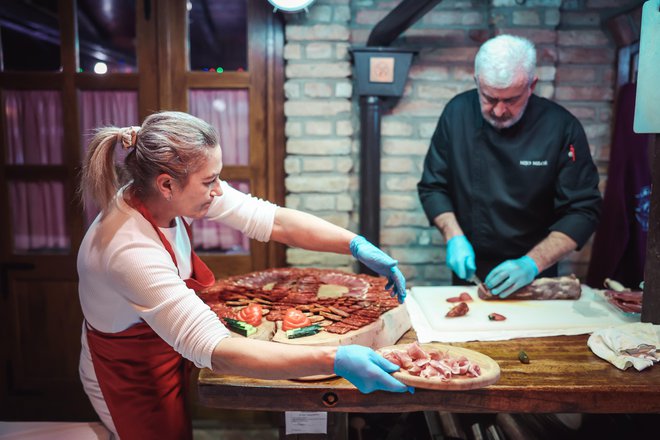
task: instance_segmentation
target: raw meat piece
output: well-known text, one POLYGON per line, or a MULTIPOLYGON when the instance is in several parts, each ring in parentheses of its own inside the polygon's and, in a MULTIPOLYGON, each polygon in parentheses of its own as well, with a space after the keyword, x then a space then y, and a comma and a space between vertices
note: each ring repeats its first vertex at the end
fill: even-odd
POLYGON ((623 291, 605 290, 605 296, 610 303, 624 312, 629 313, 641 313, 642 309, 642 303, 643 291, 623 291))
POLYGON ((492 321, 502 321, 506 320, 506 318, 505 316, 498 313, 492 313, 488 315, 488 319, 492 321))
POLYGON ((447 298, 446 302, 469 302, 473 301, 473 298, 467 292, 463 292, 457 297, 455 297, 447 298))
POLYGON ((492 294, 484 284, 478 285, 478 294, 481 299, 488 300, 507 300, 511 299, 522 300, 542 300, 579 299, 581 295, 581 285, 579 280, 574 274, 567 276, 549 278, 539 278, 535 280, 529 285, 522 288, 514 292, 506 298, 501 298, 492 294))
POLYGON ((469 307, 468 306, 465 302, 462 302, 450 309, 445 316, 449 318, 464 316, 469 311, 469 307))

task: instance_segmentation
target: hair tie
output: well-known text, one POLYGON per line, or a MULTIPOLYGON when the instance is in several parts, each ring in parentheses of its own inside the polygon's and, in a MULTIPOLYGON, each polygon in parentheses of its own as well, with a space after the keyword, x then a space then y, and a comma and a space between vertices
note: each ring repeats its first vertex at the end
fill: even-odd
POLYGON ((128 149, 136 145, 136 141, 137 135, 141 127, 139 126, 132 126, 128 127, 121 128, 117 136, 117 141, 121 143, 124 149, 128 149))

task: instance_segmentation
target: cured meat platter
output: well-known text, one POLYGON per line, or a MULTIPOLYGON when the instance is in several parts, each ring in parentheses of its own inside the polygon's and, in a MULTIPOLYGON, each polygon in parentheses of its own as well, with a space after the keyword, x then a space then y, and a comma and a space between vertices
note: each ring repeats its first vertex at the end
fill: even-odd
POLYGON ((418 388, 438 390, 466 390, 482 388, 496 383, 500 377, 500 368, 496 361, 486 355, 470 349, 437 343, 397 345, 380 348, 378 352, 395 363, 399 364, 395 355, 392 359, 392 353, 408 355, 413 362, 408 367, 404 364, 393 376, 404 384, 418 388), (445 371, 444 375, 438 374, 434 368, 430 366, 422 367, 420 372, 420 358, 435 357, 445 371), (429 375, 428 370, 432 370, 434 372, 429 375))
POLYGON ((243 336, 289 344, 324 346, 359 344, 375 348, 393 344, 412 326, 405 305, 400 304, 385 290, 386 278, 346 273, 333 270, 305 268, 281 268, 249 273, 217 281, 215 285, 200 293, 201 297, 230 329, 237 331, 243 336), (289 318, 294 321, 303 319, 307 322, 294 327, 286 328, 289 318), (254 309, 259 316, 251 321, 254 309), (249 320, 253 327, 241 325, 249 320))

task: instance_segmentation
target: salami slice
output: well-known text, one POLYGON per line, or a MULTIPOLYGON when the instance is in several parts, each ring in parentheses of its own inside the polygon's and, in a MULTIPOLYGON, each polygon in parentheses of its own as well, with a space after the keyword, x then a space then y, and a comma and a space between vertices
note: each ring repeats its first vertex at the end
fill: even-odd
POLYGON ((353 328, 346 325, 344 325, 338 322, 336 322, 323 328, 326 331, 332 333, 339 334, 343 334, 347 333, 352 330, 353 330, 353 328))

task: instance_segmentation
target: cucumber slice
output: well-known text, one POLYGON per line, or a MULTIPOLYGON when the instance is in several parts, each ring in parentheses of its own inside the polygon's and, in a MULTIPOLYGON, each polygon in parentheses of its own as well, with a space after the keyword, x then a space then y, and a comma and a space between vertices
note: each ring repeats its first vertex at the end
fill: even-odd
POLYGON ((322 329, 319 325, 314 324, 312 325, 300 328, 292 329, 286 331, 286 335, 288 339, 292 339, 297 338, 313 335, 317 333, 322 329))
POLYGON ((224 318, 228 328, 233 331, 246 337, 256 333, 257 329, 253 326, 242 321, 237 320, 230 318, 224 318))

